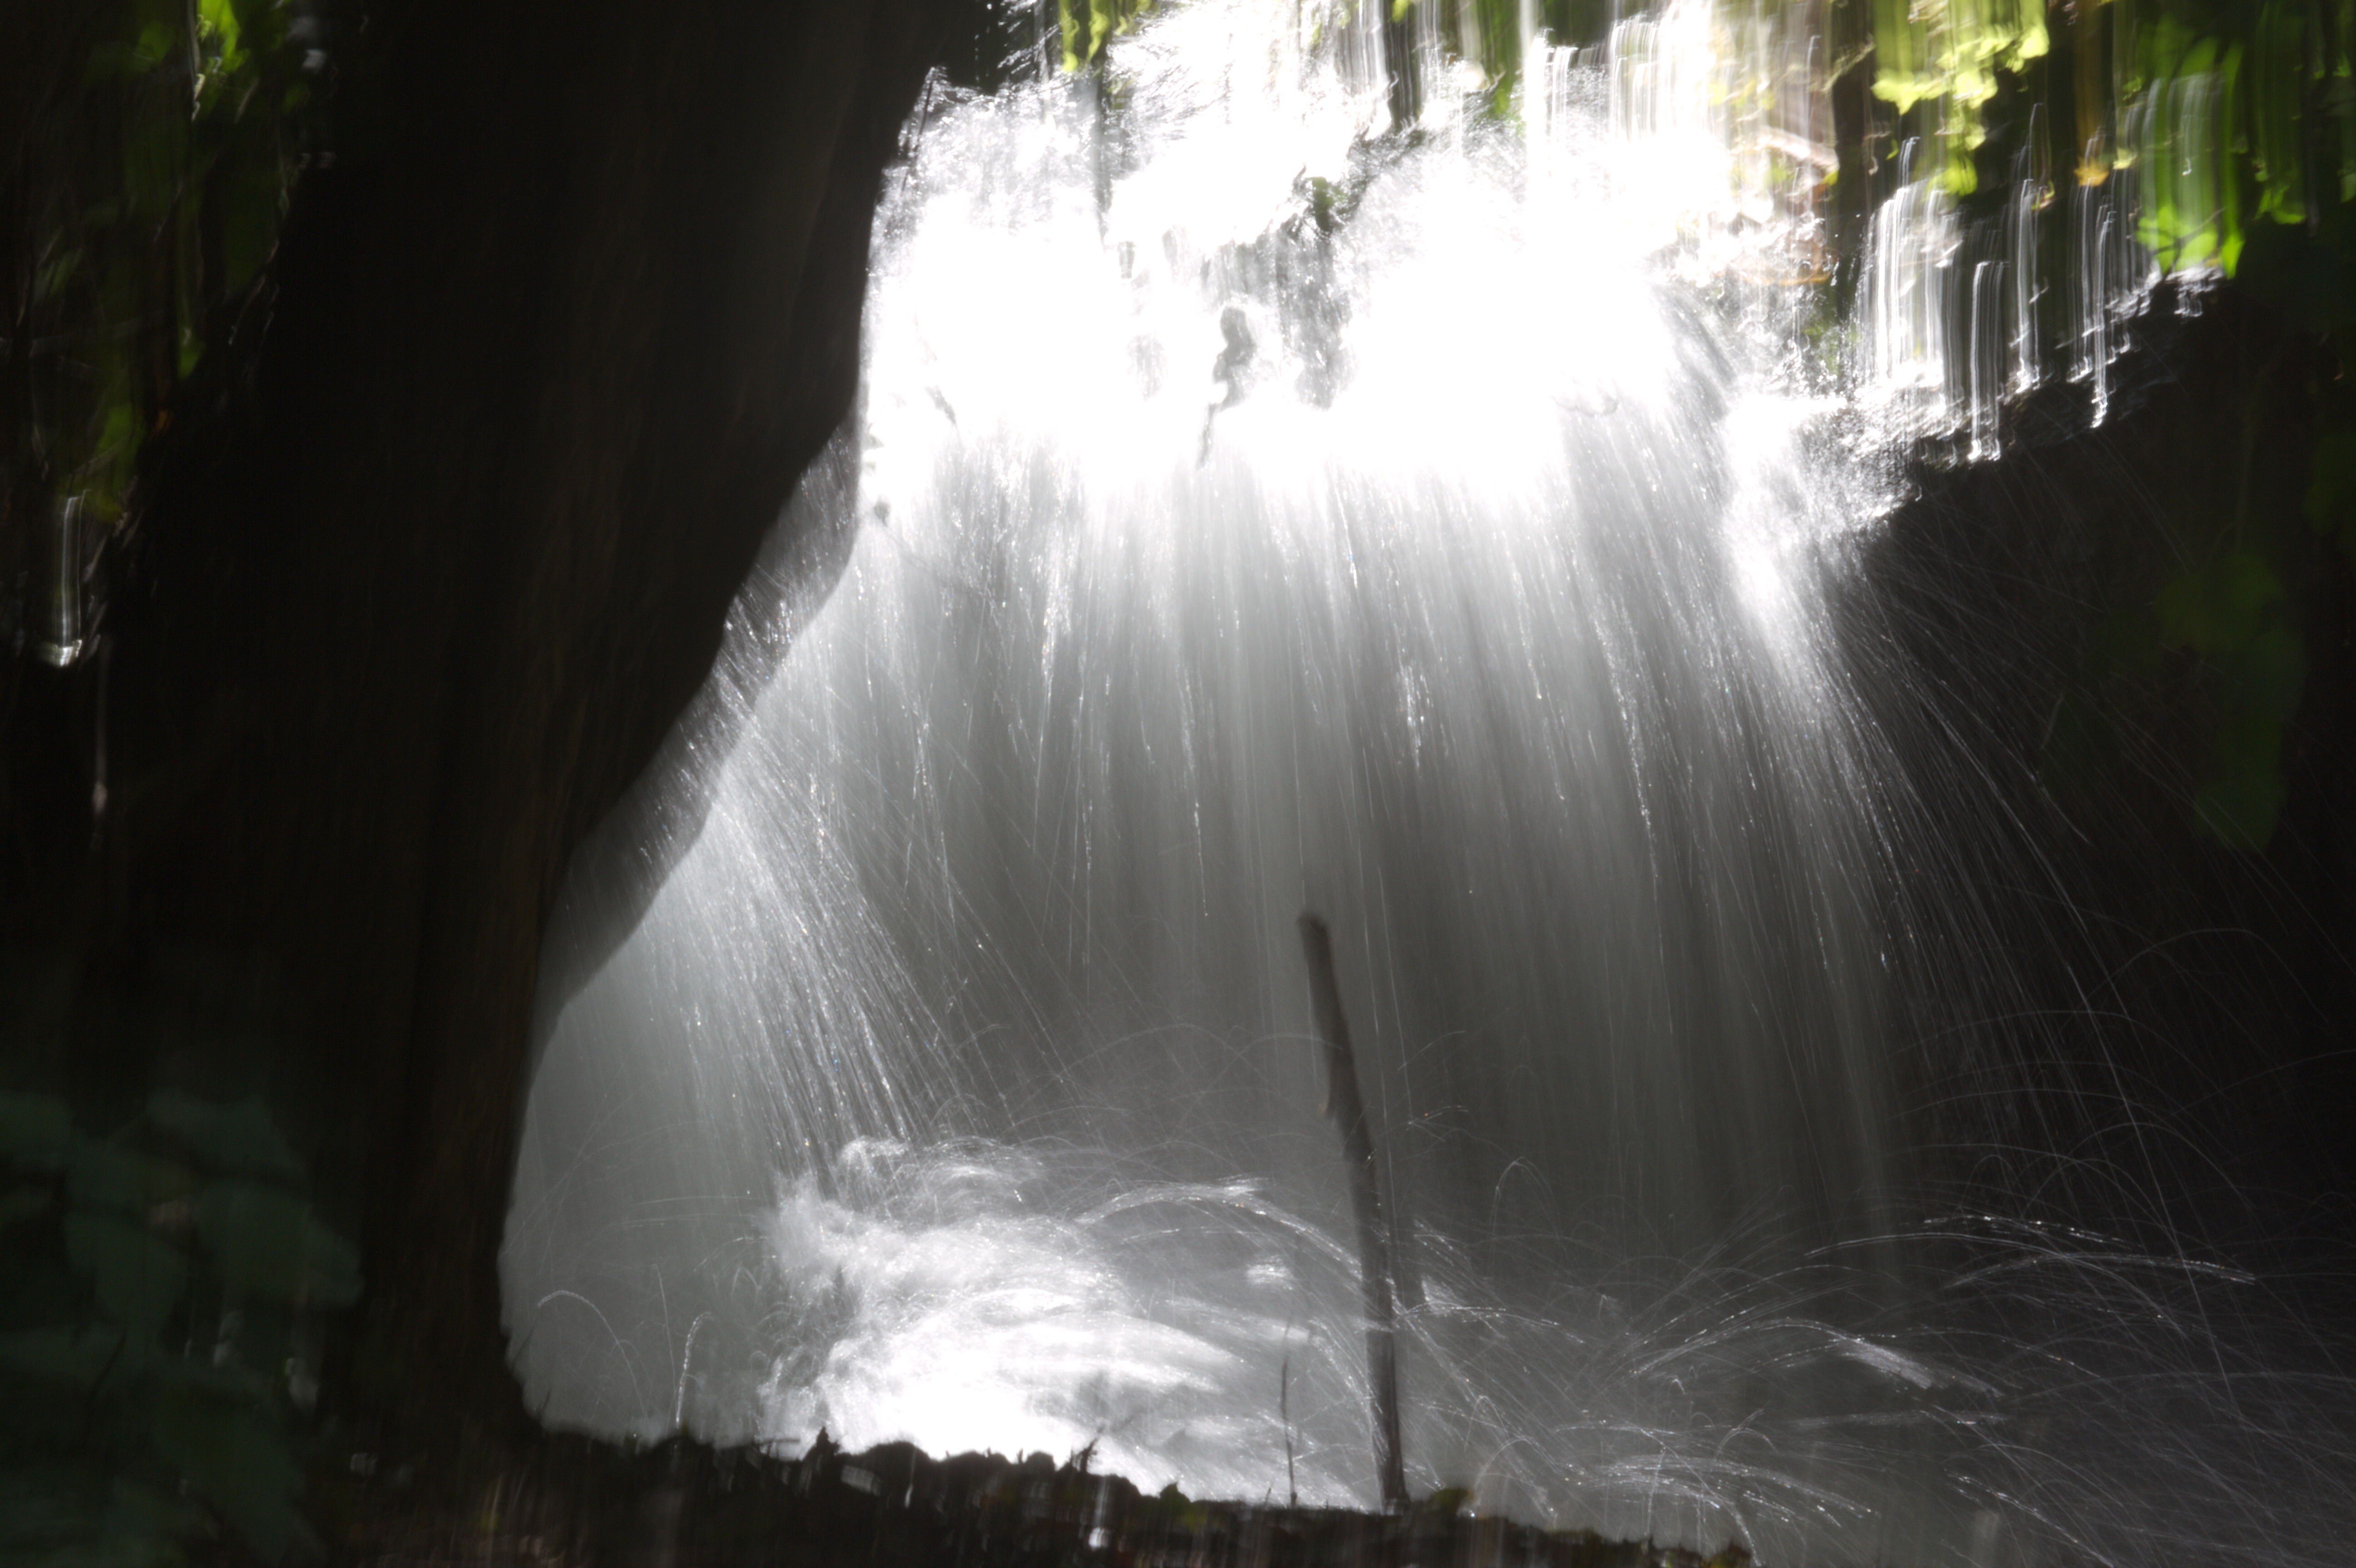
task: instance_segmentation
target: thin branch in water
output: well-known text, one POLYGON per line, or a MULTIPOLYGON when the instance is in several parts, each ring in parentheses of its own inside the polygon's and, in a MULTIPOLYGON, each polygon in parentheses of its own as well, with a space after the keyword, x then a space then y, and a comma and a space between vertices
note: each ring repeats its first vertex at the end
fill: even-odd
POLYGON ((1381 1207, 1374 1143, 1364 1111, 1346 1022, 1340 1002, 1328 928, 1317 913, 1304 911, 1299 921, 1315 1019, 1327 1069, 1325 1109, 1341 1133, 1358 1235, 1363 1300, 1365 1317, 1374 1456, 1382 1501, 1387 1509, 1407 1506, 1398 1413, 1396 1344, 1387 1233, 1381 1207))

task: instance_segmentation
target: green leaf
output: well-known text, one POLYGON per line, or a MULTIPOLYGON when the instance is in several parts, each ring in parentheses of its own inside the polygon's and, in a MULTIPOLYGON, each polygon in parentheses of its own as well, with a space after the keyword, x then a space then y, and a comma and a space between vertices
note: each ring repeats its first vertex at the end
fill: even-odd
POLYGON ((58 1096, 0 1092, 0 1154, 22 1168, 53 1172, 62 1167, 72 1135, 71 1116, 64 1100, 58 1096))
POLYGON ((348 1243, 312 1217, 307 1203, 283 1189, 245 1180, 225 1179, 209 1184, 197 1200, 198 1231, 227 1284, 235 1288, 296 1303, 343 1306, 357 1298, 359 1289, 358 1253, 348 1243))
POLYGON ((2305 674, 2304 639, 2291 620, 2288 596, 2275 567, 2249 550, 2237 550, 2213 564, 2179 572, 2157 595, 2152 607, 2163 643, 2201 656, 2203 679, 2215 703, 2206 776, 2195 795, 2195 814, 2201 827, 2223 844, 2241 848, 2260 848, 2271 838, 2286 792, 2280 773, 2284 728, 2297 710, 2305 674))
POLYGON ((63 1222, 69 1256, 75 1267, 93 1275, 99 1305, 107 1317, 143 1341, 154 1340, 187 1287, 187 1260, 177 1248, 143 1226, 109 1213, 77 1211, 67 1215, 63 1222))
POLYGON ((62 250, 36 274, 33 294, 36 304, 46 304, 59 295, 81 270, 83 255, 80 247, 69 247, 62 250))
POLYGON ((2214 566, 2181 571, 2163 587, 2154 601, 2164 643, 2206 655, 2243 646, 2274 620, 2274 613, 2286 600, 2280 578, 2265 560, 2247 551, 2236 551, 2214 566))
POLYGON ((143 432, 143 422, 137 407, 125 388, 125 394, 109 407, 95 450, 100 458, 127 456, 136 452, 143 432))
POLYGON ((303 1175, 303 1165, 284 1141, 259 1096, 227 1104, 207 1103, 176 1090, 158 1090, 148 1104, 148 1116, 158 1126, 173 1135, 207 1166, 223 1171, 296 1180, 303 1175))
POLYGON ((2304 500, 2305 514, 2316 530, 2335 540, 2352 565, 2356 563, 2356 431, 2340 430, 2329 432, 2317 440, 2311 462, 2310 483, 2304 500))
POLYGON ((46 1214, 51 1208, 51 1193, 40 1187, 14 1187, 0 1194, 0 1232, 5 1232, 18 1223, 46 1214))
POLYGON ((143 73, 152 69, 178 53, 182 36, 178 28, 159 20, 150 22, 142 28, 134 46, 129 66, 134 72, 143 73))
POLYGON ((2260 626, 2233 649, 2211 656, 2220 700, 2228 712, 2265 718, 2277 729, 2296 713, 2304 678, 2304 642, 2297 630, 2285 619, 2276 618, 2260 626))
POLYGON ((191 1485, 266 1563, 277 1561, 295 1541, 311 1541, 294 1507, 302 1475, 282 1433, 250 1404, 187 1388, 170 1390, 158 1401, 153 1433, 156 1451, 184 1472, 191 1485))
POLYGON ((155 1205, 187 1195, 195 1186, 193 1175, 178 1164, 86 1136, 74 1138, 67 1161, 69 1195, 75 1206, 144 1219, 155 1205))
POLYGON ((187 1560, 182 1542, 208 1534, 206 1520, 201 1511, 187 1500, 152 1487, 119 1477, 113 1481, 103 1524, 105 1561, 130 1568, 169 1568, 187 1560))
POLYGON ((198 1509, 154 1488, 120 1478, 109 1479, 96 1465, 57 1464, 23 1470, 0 1481, 0 1562, 45 1563, 75 1568, 172 1568, 187 1560, 184 1541, 207 1533, 209 1522, 198 1509))
POLYGON ((198 10, 200 35, 208 36, 219 49, 222 69, 233 69, 237 62, 241 46, 241 27, 234 5, 228 0, 199 0, 198 10))
POLYGON ((0 1334, 0 1370, 31 1380, 87 1390, 121 1357, 126 1340, 121 1328, 87 1325, 79 1328, 49 1327, 0 1334))
POLYGON ((0 1562, 93 1568, 175 1568, 187 1560, 187 1545, 217 1535, 218 1529, 201 1509, 155 1486, 106 1472, 113 1467, 85 1459, 37 1466, 19 1464, 0 1474, 0 1562))
POLYGON ((2286 794, 2279 765, 2281 725, 2269 718, 2252 715, 2223 726, 2217 749, 2218 774, 2201 786, 2194 800, 2198 819, 2204 830, 2231 848, 2261 849, 2272 837, 2286 794))
POLYGON ((28 1562, 80 1555, 72 1549, 92 1543, 100 1533, 103 1492, 98 1477, 82 1466, 50 1465, 24 1467, 0 1477, 0 1547, 9 1562, 28 1562))
POLYGON ((2316 442, 2311 459, 2310 480, 2304 500, 2305 516, 2319 531, 2331 532, 2356 512, 2356 431, 2342 430, 2326 433, 2316 442))

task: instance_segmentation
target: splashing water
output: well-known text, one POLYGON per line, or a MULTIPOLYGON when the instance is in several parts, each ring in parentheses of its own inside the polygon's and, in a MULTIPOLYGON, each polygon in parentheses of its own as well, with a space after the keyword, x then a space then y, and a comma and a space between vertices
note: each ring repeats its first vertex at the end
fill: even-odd
MULTIPOLYGON (((1948 388, 2034 382, 2025 291, 1951 270, 1952 219, 1917 185, 1878 218, 1858 394, 1803 350, 1800 292, 1824 245, 1803 171, 1828 166, 1820 91, 1745 98, 1730 59, 1809 73, 1806 38, 1766 27, 1738 56, 1705 5, 1622 24, 1606 51, 1537 49, 1517 123, 1472 112, 1480 86, 1429 59, 1416 135, 1388 125, 1377 27, 1235 0, 1194 0, 1114 44, 1106 75, 930 101, 878 220, 863 412, 807 478, 698 714, 578 869, 551 946, 538 1070, 505 1264, 520 1369, 552 1420, 652 1435, 682 1420, 715 1437, 1077 1451, 1150 1487, 1364 1504, 1373 1488, 1342 1165, 1319 1106, 1293 916, 1308 905, 1330 919, 1401 1246, 1407 1458, 1416 1486, 1472 1485, 1484 1506, 1625 1535, 1745 1540, 1767 1558, 2002 1563, 2281 1546, 2287 1523, 2330 1513, 2334 1392, 2246 1349, 2220 1406, 2220 1275, 1997 1217, 1912 1219, 1891 1020, 1892 944, 1919 938, 1905 882, 1906 795, 1835 649, 1826 588, 1889 499, 1881 452, 1958 419, 1948 388), (1947 363, 1948 278, 1973 293, 1968 364, 1947 363)), ((2082 338, 2118 315, 2104 293, 2080 307, 2082 338)))

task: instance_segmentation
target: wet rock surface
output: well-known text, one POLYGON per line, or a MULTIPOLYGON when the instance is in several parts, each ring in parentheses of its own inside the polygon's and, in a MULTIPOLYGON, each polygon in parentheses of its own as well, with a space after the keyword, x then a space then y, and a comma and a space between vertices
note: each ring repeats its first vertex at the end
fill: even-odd
POLYGON ((1405 1512, 1392 1514, 1184 1498, 1174 1487, 1149 1495, 1120 1477, 1090 1472, 1085 1454, 1058 1464, 1046 1455, 967 1454, 938 1461, 903 1443, 845 1455, 824 1439, 798 1459, 680 1441, 631 1452, 582 1438, 552 1438, 527 1472, 509 1478, 469 1517, 409 1512, 398 1477, 382 1477, 348 1491, 350 1560, 385 1565, 440 1563, 597 1564, 597 1568, 798 1568, 803 1564, 907 1565, 911 1568, 1744 1568, 1751 1556, 1737 1543, 1710 1553, 1646 1541, 1610 1541, 1587 1530, 1544 1530, 1502 1518, 1459 1511, 1462 1493, 1443 1490, 1405 1512))

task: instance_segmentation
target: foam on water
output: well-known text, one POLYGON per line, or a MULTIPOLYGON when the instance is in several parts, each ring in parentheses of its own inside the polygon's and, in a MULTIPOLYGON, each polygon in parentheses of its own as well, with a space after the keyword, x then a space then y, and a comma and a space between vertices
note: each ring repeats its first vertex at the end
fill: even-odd
MULTIPOLYGON (((1906 790, 1837 656, 1826 588, 1887 502, 1885 454, 1901 439, 1964 425, 1994 451, 1981 402, 2036 379, 2023 290, 1951 272, 1952 217, 1917 185, 1876 219, 1867 346, 1844 382, 1806 348, 1796 287, 1823 259, 1815 197, 1830 118, 1801 17, 1738 27, 1690 0, 1622 24, 1607 51, 1538 49, 1517 120, 1475 113, 1475 82, 1430 59, 1417 136, 1388 125, 1376 27, 1241 0, 1193 0, 1115 42, 1104 83, 1057 79, 978 99, 937 90, 879 216, 862 412, 803 484, 773 592, 749 595, 701 711, 579 868, 554 934, 506 1272, 519 1366, 551 1420, 650 1435, 683 1420, 712 1436, 1077 1451, 1150 1487, 1334 1502, 1371 1499, 1355 1277, 1335 1140, 1321 1117, 1293 917, 1311 905, 1330 920, 1402 1250, 1408 1474, 1538 1520, 1700 1541, 1739 1533, 1774 1560, 2027 1562, 2099 1526, 2117 1561, 2220 1541, 2323 1493, 2325 1470, 2268 1457, 2285 1423, 2331 1409, 2314 1381, 2251 1367, 2222 1414, 2197 1337, 2135 1350, 2118 1304, 2215 1322, 2229 1281, 1995 1219, 1915 1219, 1890 994, 1893 945, 1926 938, 1908 912, 1906 790), (2147 1443, 2098 1463, 2071 1437, 2190 1403, 2208 1413, 2199 1464, 2147 1443), (1975 290, 1969 347, 1948 347, 1947 287, 1975 290), (2068 1392, 2136 1368, 2095 1418, 2068 1392)), ((2094 290, 2082 329, 2107 331, 2117 296, 2094 290)))

